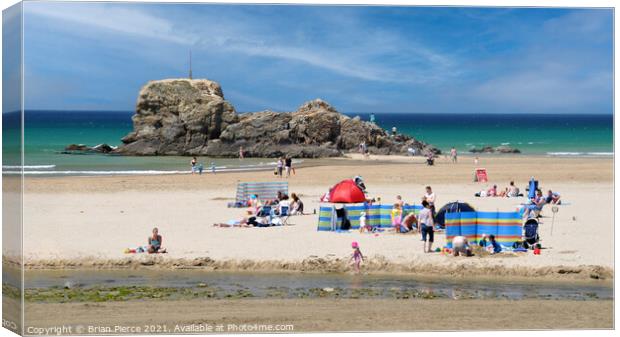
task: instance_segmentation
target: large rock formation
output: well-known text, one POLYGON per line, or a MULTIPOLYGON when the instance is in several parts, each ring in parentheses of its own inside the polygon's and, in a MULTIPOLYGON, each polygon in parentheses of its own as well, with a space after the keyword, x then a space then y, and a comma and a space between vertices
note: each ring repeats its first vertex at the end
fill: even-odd
POLYGON ((226 127, 238 121, 238 117, 233 106, 225 100, 220 85, 215 82, 207 80, 172 79, 148 82, 140 91, 136 107, 136 113, 132 118, 135 130, 122 139, 123 144, 119 149, 119 153, 138 155, 196 155, 205 153, 209 140, 217 139, 226 127))
POLYGON ((136 113, 133 117, 134 131, 122 139, 123 143, 116 152, 131 155, 200 155, 230 157, 238 156, 239 148, 243 147, 246 156, 257 157, 274 157, 284 155, 309 158, 339 156, 348 151, 357 150, 360 143, 365 142, 372 154, 406 154, 408 148, 415 148, 418 154, 428 151, 439 153, 437 149, 404 135, 392 136, 375 124, 341 114, 326 102, 318 99, 305 103, 294 112, 278 112, 266 111, 242 114, 237 114, 233 106, 225 100, 220 86, 215 81, 179 79, 149 82, 141 91, 137 102, 136 113))

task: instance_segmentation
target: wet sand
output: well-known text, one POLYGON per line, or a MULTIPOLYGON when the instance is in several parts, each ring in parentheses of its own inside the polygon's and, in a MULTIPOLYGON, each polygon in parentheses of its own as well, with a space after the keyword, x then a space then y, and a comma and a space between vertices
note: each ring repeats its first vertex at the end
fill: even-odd
MULTIPOLYGON (((613 329, 613 301, 562 301, 528 300, 517 301, 501 300, 380 300, 346 299, 287 299, 283 300, 257 299, 228 300, 142 301, 103 303, 72 303, 56 304, 26 303, 26 326, 42 328, 60 325, 81 325, 83 333, 88 333, 88 326, 115 329, 115 326, 144 328, 151 325, 157 326, 151 333, 181 333, 174 328, 184 328, 186 332, 210 325, 214 328, 219 324, 224 324, 223 332, 245 332, 233 329, 230 325, 237 325, 237 329, 242 329, 244 325, 292 325, 294 332, 333 331, 409 331, 432 330, 490 330, 539 329, 613 329)), ((196 333, 205 333, 197 329, 196 333)))

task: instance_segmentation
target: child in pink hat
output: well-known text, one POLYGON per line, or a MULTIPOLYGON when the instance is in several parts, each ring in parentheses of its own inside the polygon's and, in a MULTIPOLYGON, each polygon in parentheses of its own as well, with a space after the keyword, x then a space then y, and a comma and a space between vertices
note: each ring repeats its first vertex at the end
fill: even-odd
POLYGON ((360 265, 361 263, 364 259, 364 257, 360 250, 358 242, 354 241, 351 245, 353 249, 353 253, 351 257, 351 260, 353 263, 356 273, 360 273, 360 265))

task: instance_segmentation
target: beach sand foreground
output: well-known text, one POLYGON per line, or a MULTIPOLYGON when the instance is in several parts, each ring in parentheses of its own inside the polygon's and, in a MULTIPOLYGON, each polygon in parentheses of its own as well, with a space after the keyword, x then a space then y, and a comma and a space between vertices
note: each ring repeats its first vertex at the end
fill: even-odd
MULTIPOLYGON (((206 301, 198 300, 143 302, 87 303, 67 303, 61 304, 27 303, 26 308, 28 313, 26 325, 33 327, 47 327, 57 325, 60 320, 66 325, 81 325, 82 329, 113 329, 118 326, 123 327, 151 328, 156 333, 178 333, 207 326, 223 325, 223 332, 237 333, 253 332, 257 330, 242 331, 243 325, 279 325, 288 332, 328 331, 394 331, 459 330, 560 329, 608 329, 613 327, 613 301, 567 301, 523 300, 519 301, 499 300, 394 300, 334 299, 249 299, 206 301)), ((252 326, 248 329, 259 329, 252 326)))

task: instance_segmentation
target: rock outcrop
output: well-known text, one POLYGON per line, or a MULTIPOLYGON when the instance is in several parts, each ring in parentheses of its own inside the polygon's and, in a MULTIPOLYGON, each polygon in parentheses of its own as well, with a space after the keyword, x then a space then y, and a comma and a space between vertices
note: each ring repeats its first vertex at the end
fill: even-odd
POLYGON ((117 148, 106 144, 100 144, 92 147, 82 144, 71 144, 65 147, 64 151, 61 151, 62 154, 106 154, 114 152, 117 148))
POLYGON ((481 148, 474 148, 470 149, 471 154, 472 153, 521 153, 521 151, 515 148, 514 148, 507 146, 504 145, 495 147, 490 146, 486 146, 481 148))
POLYGON ((408 148, 414 148, 419 153, 429 152, 440 153, 436 148, 401 134, 392 136, 375 124, 343 115, 325 101, 318 99, 305 103, 293 112, 279 112, 267 111, 237 114, 233 106, 225 100, 219 83, 207 80, 178 79, 149 82, 140 92, 133 121, 135 130, 122 139, 123 143, 116 152, 131 155, 201 155, 227 157, 238 157, 239 149, 243 147, 245 155, 251 157, 274 157, 285 155, 300 158, 310 158, 340 156, 349 151, 356 151, 361 143, 365 142, 371 154, 406 154, 408 148))
POLYGON ((197 155, 205 153, 209 140, 217 139, 225 128, 238 121, 238 117, 233 106, 224 99, 222 89, 218 83, 207 80, 172 79, 148 82, 140 91, 136 107, 136 113, 132 118, 135 130, 122 139, 123 144, 119 149, 119 153, 137 155, 197 155))

